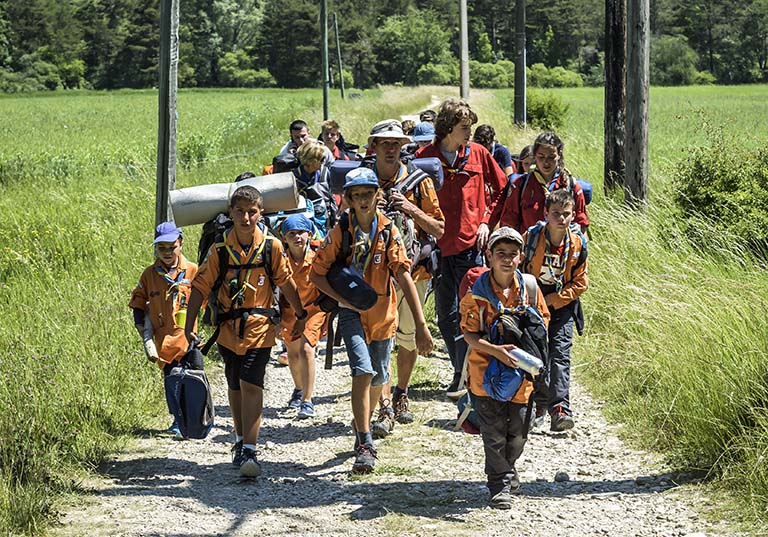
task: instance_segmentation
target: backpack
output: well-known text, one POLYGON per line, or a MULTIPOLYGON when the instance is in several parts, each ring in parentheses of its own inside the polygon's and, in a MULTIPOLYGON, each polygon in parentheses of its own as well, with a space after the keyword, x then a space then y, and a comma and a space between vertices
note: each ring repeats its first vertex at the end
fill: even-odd
MULTIPOLYGON (((576 179, 568 172, 569 179, 566 189, 575 196, 575 184, 578 183, 582 190, 584 197, 585 205, 590 204, 592 197, 592 184, 588 180, 582 179, 576 179)), ((533 172, 528 172, 530 173, 515 176, 514 173, 511 180, 511 186, 515 187, 519 187, 518 208, 518 214, 522 215, 523 211, 523 194, 526 187, 533 172)), ((554 190, 555 181, 551 181, 547 188, 550 192, 554 190)))
MULTIPOLYGON (((541 221, 536 224, 528 228, 524 248, 524 263, 522 269, 525 272, 530 273, 530 266, 537 247, 539 239, 546 225, 547 222, 541 221)), ((570 226, 570 231, 578 235, 581 239, 582 247, 579 257, 573 268, 574 270, 583 264, 588 259, 588 241, 586 237, 582 232, 579 225, 572 222, 570 226)), ((578 335, 583 335, 584 323, 584 317, 580 299, 577 298, 567 306, 573 308, 574 322, 578 335)))
POLYGON ((198 439, 203 439, 207 436, 214 424, 214 407, 209 382, 202 368, 202 357, 194 342, 177 367, 174 367, 164 380, 166 398, 168 406, 176 421, 183 436, 187 438, 198 439))
POLYGON ((272 262, 272 242, 277 239, 261 224, 265 237, 261 244, 254 246, 247 263, 230 263, 231 256, 225 241, 230 231, 226 231, 214 245, 219 261, 219 274, 212 287, 209 295, 206 315, 210 310, 210 322, 217 328, 202 349, 202 353, 206 355, 218 337, 221 325, 228 320, 239 320, 239 336, 243 339, 247 318, 252 315, 263 315, 267 317, 275 324, 280 324, 280 313, 277 296, 273 297, 273 306, 269 308, 260 307, 252 308, 241 308, 235 307, 236 302, 235 298, 243 289, 237 288, 240 283, 241 271, 264 267, 268 282, 273 290, 273 295, 277 294, 273 283, 272 262), (218 292, 225 279, 230 268, 238 268, 238 278, 229 281, 229 294, 233 299, 233 303, 229 310, 225 311, 218 306, 218 292), (262 260, 255 263, 250 262, 258 258, 262 260))

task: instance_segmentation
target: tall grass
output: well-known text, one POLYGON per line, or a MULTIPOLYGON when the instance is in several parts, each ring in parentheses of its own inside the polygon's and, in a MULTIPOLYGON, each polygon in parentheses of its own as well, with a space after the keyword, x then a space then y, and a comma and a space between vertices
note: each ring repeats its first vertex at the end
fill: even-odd
MULTIPOLYGON (((0 319, 0 409, 0 532, 35 534, 43 530, 59 493, 75 489, 84 469, 92 469, 134 434, 164 428, 166 413, 159 371, 143 357, 127 303, 143 267, 151 263, 151 241, 154 216, 157 97, 152 91, 42 95, 38 97, 0 98, 0 113, 14 120, 3 123, 0 156, 0 319)), ((182 91, 179 97, 179 162, 177 186, 229 181, 247 168, 259 172, 288 137, 288 124, 298 116, 319 127, 322 104, 320 91, 182 91)), ((332 102, 334 114, 351 140, 359 140, 378 119, 417 111, 429 103, 431 88, 395 90, 394 99, 380 90, 363 92, 358 100, 332 102)), ((185 230, 185 253, 194 258, 196 228, 185 230)))

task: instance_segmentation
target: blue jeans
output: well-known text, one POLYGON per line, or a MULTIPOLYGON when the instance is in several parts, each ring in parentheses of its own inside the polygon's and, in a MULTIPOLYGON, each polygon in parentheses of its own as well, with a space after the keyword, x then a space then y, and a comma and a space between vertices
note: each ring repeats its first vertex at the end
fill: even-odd
POLYGON ((451 256, 445 256, 441 258, 440 271, 435 288, 435 308, 438 319, 437 323, 453 366, 455 376, 460 375, 467 346, 461 334, 458 312, 458 288, 461 281, 469 269, 477 265, 476 260, 477 252, 473 247, 451 256))
POLYGON ((547 408, 550 413, 559 405, 566 414, 571 415, 569 394, 570 376, 570 356, 573 340, 574 321, 572 308, 567 306, 556 310, 551 310, 551 317, 548 329, 549 340, 548 348, 549 368, 544 380, 535 383, 534 399, 538 408, 547 408))
POLYGON ((372 375, 371 386, 380 386, 386 384, 389 380, 390 353, 393 339, 376 340, 366 343, 366 338, 359 313, 346 308, 340 308, 338 324, 347 350, 352 376, 356 376, 368 374, 372 375))

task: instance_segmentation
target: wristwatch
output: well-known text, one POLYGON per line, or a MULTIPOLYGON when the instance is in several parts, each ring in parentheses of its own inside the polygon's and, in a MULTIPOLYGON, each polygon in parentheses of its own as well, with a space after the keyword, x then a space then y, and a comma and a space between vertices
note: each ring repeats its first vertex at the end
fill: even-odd
POLYGON ((300 320, 305 320, 307 317, 308 313, 306 309, 303 309, 303 313, 300 315, 297 314, 296 317, 297 320, 302 321, 300 320))

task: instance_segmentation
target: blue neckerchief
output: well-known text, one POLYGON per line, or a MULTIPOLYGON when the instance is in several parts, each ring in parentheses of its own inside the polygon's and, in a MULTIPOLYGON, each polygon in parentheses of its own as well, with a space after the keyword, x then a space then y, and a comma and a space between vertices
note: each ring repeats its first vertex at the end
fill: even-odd
POLYGON ((155 268, 156 272, 170 285, 166 293, 166 301, 170 296, 173 302, 177 297, 180 284, 185 283, 191 283, 184 278, 186 270, 179 270, 174 279, 170 275, 170 271, 166 271, 159 263, 155 268))

